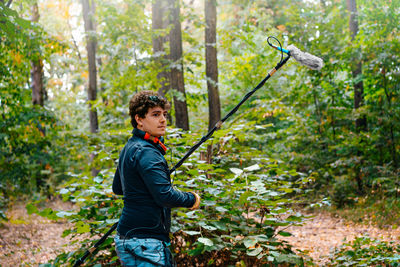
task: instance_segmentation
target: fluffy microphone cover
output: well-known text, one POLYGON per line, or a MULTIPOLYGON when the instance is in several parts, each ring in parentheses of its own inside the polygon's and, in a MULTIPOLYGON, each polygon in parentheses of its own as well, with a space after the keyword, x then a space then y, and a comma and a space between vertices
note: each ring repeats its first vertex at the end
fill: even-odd
POLYGON ((315 70, 320 70, 323 66, 323 60, 320 58, 306 52, 303 52, 299 49, 293 45, 289 45, 287 48, 290 52, 290 54, 295 60, 308 67, 315 70))

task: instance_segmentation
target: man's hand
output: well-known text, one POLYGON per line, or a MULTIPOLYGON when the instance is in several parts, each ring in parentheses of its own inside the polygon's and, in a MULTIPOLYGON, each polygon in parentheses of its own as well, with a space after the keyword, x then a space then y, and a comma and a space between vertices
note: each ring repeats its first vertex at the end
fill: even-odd
POLYGON ((193 192, 189 192, 192 193, 195 197, 195 201, 194 205, 190 208, 190 210, 194 210, 199 208, 200 204, 200 197, 197 193, 193 192))

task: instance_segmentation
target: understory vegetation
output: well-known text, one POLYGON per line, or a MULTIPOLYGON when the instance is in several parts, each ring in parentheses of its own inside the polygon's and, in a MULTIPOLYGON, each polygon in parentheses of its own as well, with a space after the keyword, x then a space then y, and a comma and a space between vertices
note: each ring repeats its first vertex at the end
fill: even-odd
MULTIPOLYGON (((173 183, 182 190, 200 192, 202 199, 200 210, 175 209, 173 215, 173 240, 171 249, 178 264, 221 266, 313 266, 312 259, 293 250, 290 244, 279 238, 292 235, 286 228, 304 222, 303 209, 324 209, 359 223, 370 222, 381 227, 400 227, 400 0, 357 1, 359 31, 352 39, 346 1, 292 1, 284 0, 262 1, 233 1, 218 1, 217 47, 221 112, 224 116, 279 62, 281 54, 269 47, 266 38, 271 35, 281 40, 283 47, 292 44, 324 59, 322 71, 309 70, 292 59, 258 91, 204 144, 172 175, 173 183), (362 82, 363 88, 361 107, 354 108, 355 88, 362 82), (361 72, 354 76, 355 62, 361 66, 361 72)), ((98 113, 100 128, 96 134, 89 131, 89 107, 85 90, 88 74, 81 18, 69 8, 81 7, 79 1, 41 1, 39 6, 42 11, 39 23, 28 20, 31 1, 21 0, 9 5, 0 0, 0 220, 7 220, 5 212, 8 206, 22 198, 28 198, 27 210, 53 220, 66 219, 74 225, 63 236, 81 236, 78 251, 60 253, 54 260, 41 266, 70 266, 118 220, 123 206, 123 200, 112 193, 111 186, 119 153, 131 134, 128 101, 134 93, 141 90, 157 90, 161 87, 157 75, 160 69, 152 54, 151 5, 145 0, 96 1, 99 90, 97 99, 89 103, 98 113), (39 58, 43 61, 46 99, 44 106, 33 105, 30 79, 31 63, 39 58), (43 199, 58 197, 74 203, 76 210, 60 211, 42 208, 43 199)), ((169 150, 165 156, 171 169, 186 152, 207 133, 208 109, 204 53, 204 15, 194 1, 181 1, 184 78, 191 130, 185 131, 174 126, 174 118, 170 121, 165 142, 169 150)), ((375 265, 400 266, 400 245, 363 236, 336 248, 329 257, 331 266, 368 266, 375 265)), ((86 259, 87 266, 105 265, 118 266, 118 260, 111 235, 100 247, 97 254, 86 259)), ((172 88, 166 96, 172 104, 175 98, 184 97, 172 88)))

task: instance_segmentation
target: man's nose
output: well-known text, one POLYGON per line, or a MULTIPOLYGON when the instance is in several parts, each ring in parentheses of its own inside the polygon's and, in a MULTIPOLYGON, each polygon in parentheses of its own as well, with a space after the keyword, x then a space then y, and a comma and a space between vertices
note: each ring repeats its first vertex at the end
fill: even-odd
POLYGON ((160 116, 161 121, 165 121, 166 119, 166 115, 162 114, 161 113, 161 118, 160 116))

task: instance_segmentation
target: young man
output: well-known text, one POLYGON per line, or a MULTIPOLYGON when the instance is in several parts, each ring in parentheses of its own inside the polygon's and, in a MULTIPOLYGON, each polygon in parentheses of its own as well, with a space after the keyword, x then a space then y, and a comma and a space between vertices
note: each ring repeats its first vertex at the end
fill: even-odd
POLYGON ((113 192, 119 195, 123 195, 124 207, 118 224, 117 233, 114 239, 118 256, 123 266, 173 266, 172 257, 167 245, 170 241, 169 236, 171 220, 171 207, 185 207, 193 209, 198 209, 200 202, 200 197, 194 192, 189 193, 177 191, 171 184, 168 165, 164 157, 167 149, 163 143, 163 136, 165 135, 167 123, 166 116, 169 104, 165 99, 150 91, 141 91, 130 100, 129 111, 133 128, 133 134, 121 152, 113 183, 113 192))

